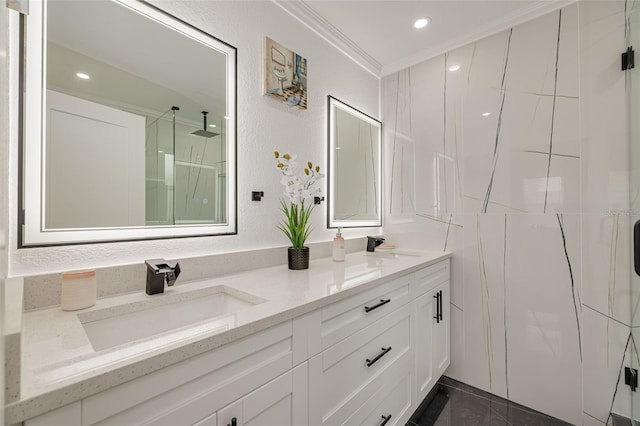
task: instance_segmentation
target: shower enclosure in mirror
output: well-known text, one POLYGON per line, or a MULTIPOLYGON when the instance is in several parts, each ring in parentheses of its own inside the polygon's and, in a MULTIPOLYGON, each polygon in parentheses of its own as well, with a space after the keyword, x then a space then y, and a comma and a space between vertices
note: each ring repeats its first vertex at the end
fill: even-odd
POLYGON ((24 212, 21 246, 49 245, 236 233, 235 161, 236 67, 236 49, 144 2, 119 0, 93 2, 65 1, 32 2, 26 25, 26 86, 22 176, 23 180, 22 205, 24 212))
POLYGON ((328 159, 329 163, 328 184, 328 227, 373 227, 382 225, 381 159, 381 122, 329 95, 328 100, 328 159))

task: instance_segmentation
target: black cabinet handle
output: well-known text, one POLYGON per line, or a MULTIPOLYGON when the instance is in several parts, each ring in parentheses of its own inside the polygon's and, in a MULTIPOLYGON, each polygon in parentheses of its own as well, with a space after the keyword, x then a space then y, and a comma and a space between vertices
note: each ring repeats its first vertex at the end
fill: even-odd
POLYGON ((381 348, 382 352, 376 356, 376 357, 371 360, 370 359, 366 359, 366 363, 367 367, 369 367, 373 365, 375 363, 381 358, 389 352, 392 348, 390 345, 388 348, 384 348, 384 347, 381 348))
POLYGON ((390 414, 387 416, 382 415, 383 422, 379 425, 382 426, 383 426, 387 424, 387 422, 391 419, 392 415, 390 414))
POLYGON ((633 243, 634 251, 633 255, 634 257, 634 268, 637 275, 640 275, 640 219, 634 224, 634 245, 633 243))
POLYGON ((439 320, 442 321, 443 319, 443 306, 442 301, 443 297, 442 296, 442 290, 440 290, 439 293, 439 320))
POLYGON ((437 323, 441 322, 440 321, 440 311, 441 307, 440 300, 441 296, 439 291, 438 293, 432 297, 436 298, 436 315, 432 318, 436 319, 437 323))
POLYGON ((231 423, 226 426, 237 426, 237 419, 238 418, 234 417, 231 419, 231 423))
POLYGON ((385 299, 380 299, 380 303, 377 304, 371 307, 365 306, 364 308, 366 313, 367 313, 384 305, 390 302, 391 300, 392 299, 383 300, 385 299))

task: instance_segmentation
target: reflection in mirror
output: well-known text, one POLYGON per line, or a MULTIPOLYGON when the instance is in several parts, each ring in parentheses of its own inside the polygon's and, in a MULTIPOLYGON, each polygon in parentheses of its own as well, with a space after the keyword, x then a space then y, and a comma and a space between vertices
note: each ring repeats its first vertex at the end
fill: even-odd
POLYGON ((96 1, 86 2, 57 0, 35 3, 27 22, 27 87, 23 177, 25 218, 22 246, 235 233, 235 141, 236 49, 140 1, 96 1))
POLYGON ((328 228, 349 227, 382 226, 381 168, 381 122, 330 96, 328 96, 328 114, 329 122, 328 133, 329 165, 328 182, 329 186, 328 217, 328 228))

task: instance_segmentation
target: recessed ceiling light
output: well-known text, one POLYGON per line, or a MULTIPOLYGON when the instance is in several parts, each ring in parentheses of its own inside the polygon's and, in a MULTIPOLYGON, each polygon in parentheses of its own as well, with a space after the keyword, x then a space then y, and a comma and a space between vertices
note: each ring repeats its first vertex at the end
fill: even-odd
POLYGON ((337 147, 334 149, 339 150, 341 149, 341 147, 337 147))
POLYGON ((90 76, 88 74, 81 72, 77 72, 76 75, 78 78, 86 80, 90 79, 90 76))
POLYGON ((417 29, 421 29, 425 27, 429 24, 430 20, 429 18, 420 18, 414 22, 414 27, 417 29))
POLYGON ((213 128, 218 127, 214 124, 210 124, 209 127, 213 128))
POLYGON ((460 69, 460 65, 453 65, 448 68, 449 71, 454 72, 460 69))
POLYGON ((486 112, 482 113, 482 116, 486 117, 491 115, 491 112, 486 112))
POLYGON ((223 118, 226 120, 228 120, 232 117, 228 116, 225 116, 223 118))
POLYGON ((164 151, 162 150, 158 150, 158 153, 164 153, 164 151))

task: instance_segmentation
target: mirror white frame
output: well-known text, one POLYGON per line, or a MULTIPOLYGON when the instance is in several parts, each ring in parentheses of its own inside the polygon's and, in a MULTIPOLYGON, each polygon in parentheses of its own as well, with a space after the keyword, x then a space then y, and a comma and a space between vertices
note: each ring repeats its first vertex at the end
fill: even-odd
POLYGON ((44 190, 44 138, 46 114, 46 6, 46 1, 32 1, 26 21, 25 72, 25 83, 28 96, 24 96, 24 110, 22 150, 22 176, 21 201, 22 217, 19 224, 19 247, 77 244, 199 236, 237 234, 236 116, 236 87, 237 73, 236 48, 146 3, 134 0, 111 0, 185 36, 205 44, 216 51, 226 55, 226 76, 228 123, 227 159, 228 163, 226 201, 227 211, 225 224, 204 224, 118 227, 114 228, 87 228, 46 230, 44 220, 45 195, 44 190))
POLYGON ((328 127, 327 131, 328 139, 328 199, 327 203, 328 215, 328 228, 378 227, 382 226, 382 123, 374 118, 329 95, 328 98, 328 127), (374 158, 377 162, 378 167, 375 173, 373 185, 376 194, 375 205, 377 216, 374 220, 364 219, 336 219, 335 209, 337 192, 346 190, 343 184, 340 188, 336 183, 337 179, 336 167, 337 163, 336 158, 336 151, 338 141, 336 121, 336 113, 337 109, 343 111, 375 129, 378 141, 377 152, 372 153, 374 158))

